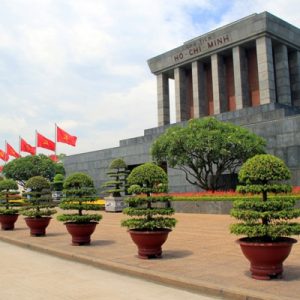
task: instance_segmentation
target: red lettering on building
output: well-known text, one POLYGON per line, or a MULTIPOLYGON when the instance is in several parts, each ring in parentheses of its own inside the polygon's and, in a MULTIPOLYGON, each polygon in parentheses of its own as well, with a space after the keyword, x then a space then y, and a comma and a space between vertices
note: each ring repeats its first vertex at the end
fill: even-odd
POLYGON ((182 58, 184 57, 182 52, 178 53, 180 54, 174 55, 174 60, 176 61, 184 59, 182 58))
POLYGON ((214 41, 209 42, 207 44, 208 48, 210 48, 214 47, 214 41))
POLYGON ((199 54, 201 52, 201 48, 199 47, 196 47, 189 49, 189 55, 192 55, 190 56, 197 54, 199 54))

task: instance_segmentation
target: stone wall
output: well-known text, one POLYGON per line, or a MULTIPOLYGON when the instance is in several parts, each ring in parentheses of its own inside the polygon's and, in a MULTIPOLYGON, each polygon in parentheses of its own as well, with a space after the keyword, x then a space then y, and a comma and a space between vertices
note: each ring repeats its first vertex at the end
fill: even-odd
MULTIPOLYGON (((273 103, 256 107, 246 108, 232 112, 227 112, 216 116, 219 120, 231 122, 245 127, 257 134, 263 137, 267 140, 267 152, 280 157, 285 161, 292 172, 292 177, 291 184, 300 186, 300 110, 295 108, 273 103)), ((165 129, 173 125, 171 125, 154 128, 144 130, 144 136, 137 137, 120 141, 120 146, 113 148, 79 154, 66 157, 64 163, 67 173, 78 172, 85 172, 92 176, 99 191, 101 190, 100 186, 109 179, 106 174, 108 166, 112 160, 118 157, 122 157, 130 167, 146 162, 151 161, 150 151, 150 147, 154 139, 166 130, 165 129)), ((184 173, 178 170, 168 169, 170 191, 175 192, 199 191, 199 188, 191 185, 185 181, 184 173)), ((187 122, 182 122, 181 126, 187 122)))

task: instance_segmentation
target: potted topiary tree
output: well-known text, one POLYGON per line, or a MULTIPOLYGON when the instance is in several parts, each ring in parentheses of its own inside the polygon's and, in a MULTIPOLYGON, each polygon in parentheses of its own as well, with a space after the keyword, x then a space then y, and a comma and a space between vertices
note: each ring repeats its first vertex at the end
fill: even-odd
POLYGON ((131 186, 128 190, 128 192, 138 194, 127 199, 126 200, 129 206, 124 209, 123 213, 130 216, 134 216, 135 217, 122 221, 121 225, 127 227, 133 241, 138 246, 138 257, 144 259, 161 257, 162 251, 161 247, 167 239, 169 233, 176 223, 175 219, 168 216, 174 214, 174 209, 170 207, 171 196, 153 196, 154 193, 167 191, 167 176, 164 170, 160 167, 152 163, 146 163, 133 169, 128 178, 128 182, 131 186), (164 207, 161 203, 165 203, 164 207))
POLYGON ((46 232, 46 229, 49 224, 51 219, 51 215, 56 213, 56 209, 53 209, 55 205, 53 204, 50 189, 50 185, 49 181, 45 178, 41 176, 34 176, 26 181, 25 188, 28 190, 22 195, 26 196, 25 201, 28 205, 21 213, 25 216, 25 221, 27 225, 30 229, 30 236, 45 236, 46 232))
POLYGON ((63 194, 62 191, 63 189, 64 177, 65 179, 64 175, 60 174, 56 174, 53 179, 53 182, 51 184, 52 193, 52 197, 54 201, 60 201, 61 198, 63 194))
POLYGON ((101 186, 105 188, 104 192, 110 196, 105 197, 105 210, 111 212, 118 212, 122 211, 124 207, 124 203, 122 193, 125 193, 127 186, 126 179, 128 175, 127 165, 122 158, 118 158, 113 160, 109 166, 109 170, 106 174, 113 180, 108 181, 101 186))
POLYGON ((17 220, 19 215, 18 213, 18 209, 15 208, 16 204, 10 202, 11 199, 19 196, 18 186, 16 182, 14 180, 10 179, 5 179, 0 181, 0 194, 3 199, 4 202, 0 204, 0 221, 2 230, 12 230, 14 229, 14 225, 17 220))
POLYGON ((72 245, 86 245, 90 244, 91 238, 90 238, 102 216, 99 214, 84 214, 83 211, 94 210, 101 210, 101 205, 92 203, 97 199, 96 190, 92 178, 86 174, 82 173, 74 173, 67 177, 64 183, 64 196, 59 206, 62 210, 77 210, 77 212, 64 214, 58 216, 57 219, 65 224, 68 231, 72 237, 72 245))
POLYGON ((253 278, 263 280, 279 277, 281 277, 283 270, 282 264, 289 254, 292 246, 297 241, 287 236, 295 235, 300 233, 300 224, 295 222, 289 221, 300 216, 300 210, 294 208, 295 200, 283 196, 279 197, 269 197, 268 193, 290 192, 291 188, 290 185, 279 182, 290 178, 290 171, 282 160, 274 156, 267 154, 261 154, 249 159, 242 167, 239 173, 239 182, 245 185, 237 186, 237 190, 242 193, 250 193, 261 194, 262 197, 254 200, 245 198, 245 199, 235 201, 231 211, 231 215, 239 220, 239 223, 231 225, 231 232, 238 235, 247 235, 237 241, 240 245, 242 251, 251 264, 250 270, 253 278))

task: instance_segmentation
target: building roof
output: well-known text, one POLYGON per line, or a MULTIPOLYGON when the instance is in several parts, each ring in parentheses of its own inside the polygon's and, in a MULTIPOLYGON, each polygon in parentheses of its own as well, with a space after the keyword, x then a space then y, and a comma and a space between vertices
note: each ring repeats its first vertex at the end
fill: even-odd
POLYGON ((148 60, 148 64, 152 73, 157 74, 173 69, 178 66, 186 64, 196 60, 202 58, 212 55, 214 53, 240 45, 256 39, 261 36, 268 35, 274 40, 284 44, 294 49, 300 50, 300 29, 273 15, 267 12, 263 12, 258 14, 253 14, 200 36, 185 42, 180 46, 148 60))

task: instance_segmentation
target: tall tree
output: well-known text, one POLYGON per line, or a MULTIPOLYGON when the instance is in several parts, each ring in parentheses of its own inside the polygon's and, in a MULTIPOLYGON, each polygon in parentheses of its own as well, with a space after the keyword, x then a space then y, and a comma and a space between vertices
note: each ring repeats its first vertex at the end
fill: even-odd
POLYGON ((41 176, 46 178, 52 181, 54 176, 56 173, 56 163, 51 160, 50 158, 42 154, 38 154, 40 155, 35 155, 18 158, 13 160, 5 165, 3 169, 3 173, 6 177, 17 181, 24 186, 25 182, 30 178, 36 176, 41 176))
POLYGON ((227 173, 232 174, 236 173, 236 169, 244 163, 249 158, 257 154, 264 153, 265 143, 264 139, 258 136, 246 129, 230 123, 225 123, 211 117, 190 120, 187 125, 183 127, 177 126, 171 127, 152 144, 151 152, 154 160, 159 163, 167 162, 168 166, 173 168, 182 170, 185 174, 186 180, 190 183, 206 190, 217 190, 219 187, 221 175, 227 173))

